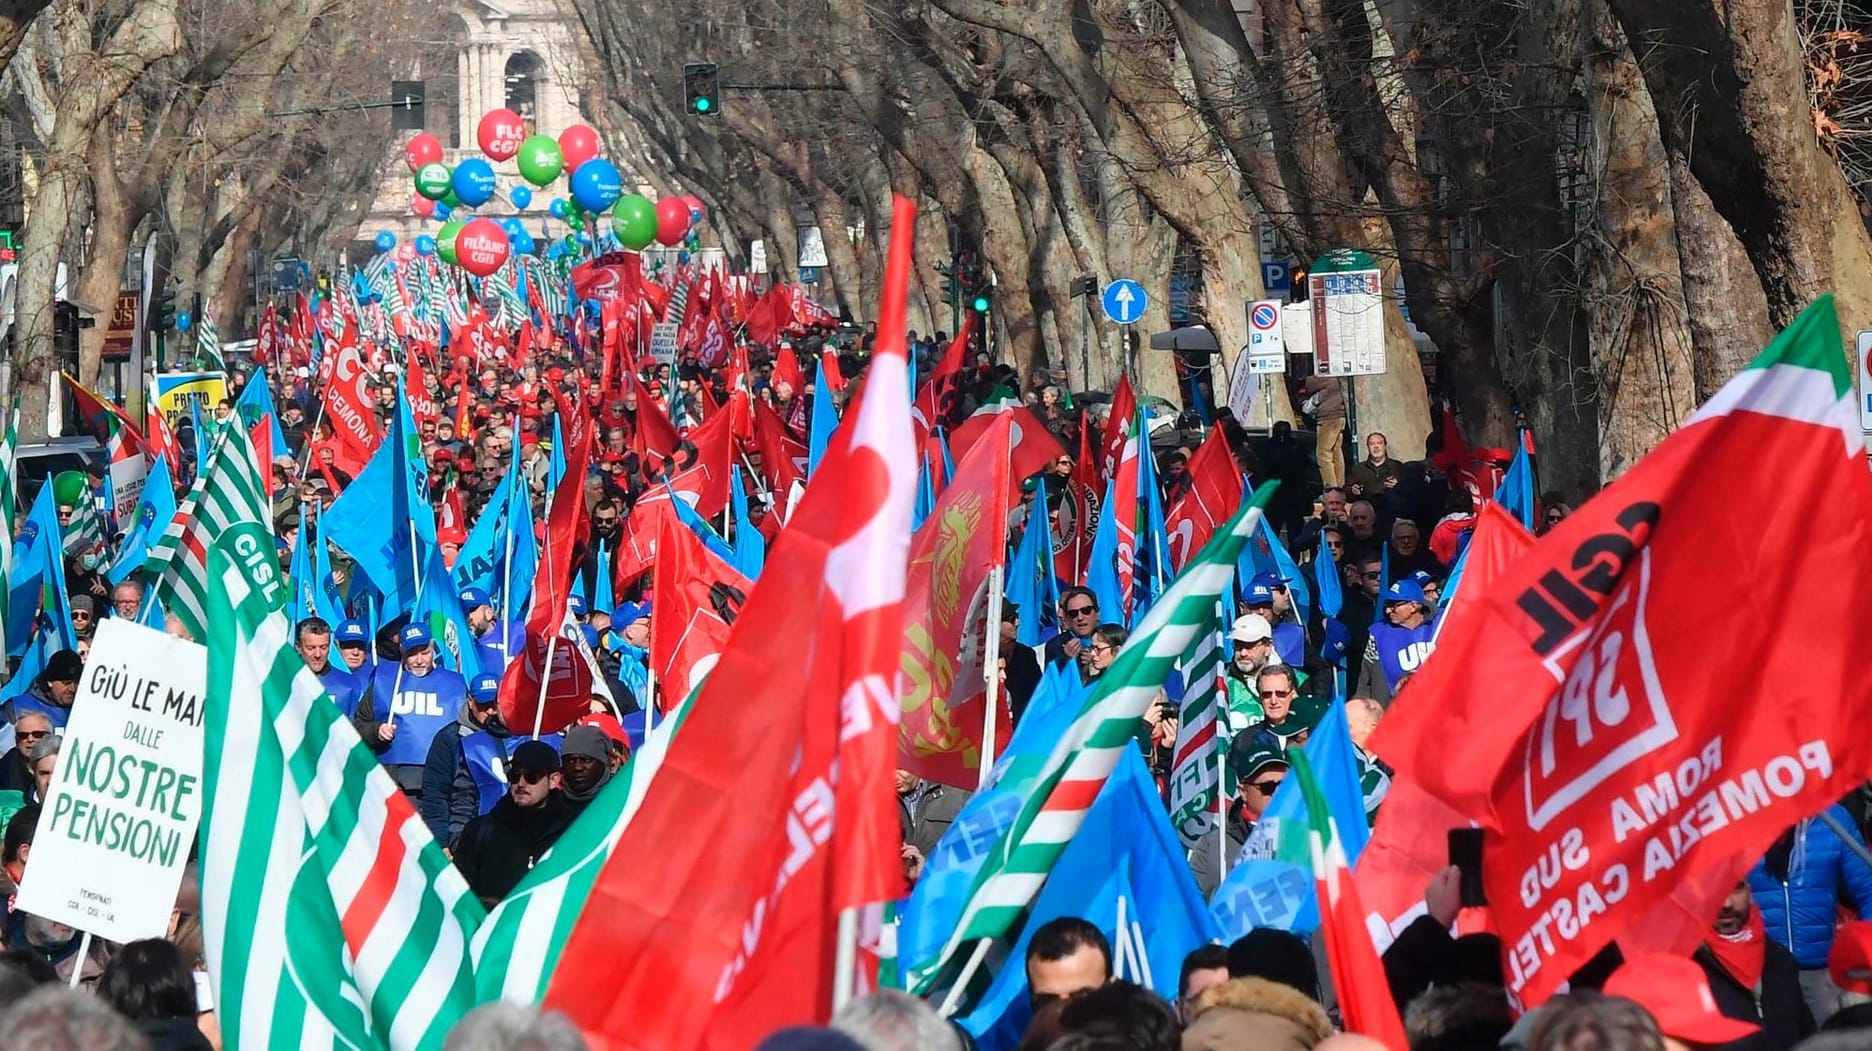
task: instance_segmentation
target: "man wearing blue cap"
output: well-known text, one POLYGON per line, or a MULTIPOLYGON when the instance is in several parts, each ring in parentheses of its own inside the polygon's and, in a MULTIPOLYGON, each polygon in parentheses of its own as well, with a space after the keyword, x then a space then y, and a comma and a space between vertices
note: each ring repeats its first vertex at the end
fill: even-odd
POLYGON ((1437 621, 1429 612, 1422 589, 1413 579, 1405 578, 1392 582, 1383 595, 1384 619, 1372 625, 1360 678, 1361 692, 1387 705, 1404 677, 1415 672, 1434 649, 1437 621))
POLYGON ((1274 646, 1281 663, 1298 668, 1306 665, 1306 629, 1295 619, 1291 595, 1286 581, 1275 573, 1261 573, 1252 578, 1242 592, 1240 606, 1244 614, 1257 614, 1266 619, 1271 628, 1274 646))
POLYGON ((333 637, 339 652, 339 659, 344 669, 352 674, 357 682, 359 693, 369 676, 370 650, 371 640, 369 631, 362 622, 356 619, 347 619, 339 625, 333 637))
POLYGON ((469 683, 467 695, 454 726, 436 734, 429 748, 424 770, 420 810, 425 823, 440 844, 452 849, 469 821, 488 812, 509 789, 508 762, 514 750, 525 738, 514 736, 501 721, 498 710, 499 678, 484 672, 469 683))
POLYGON ((639 602, 626 602, 613 612, 608 648, 619 656, 618 680, 629 689, 640 706, 648 707, 648 646, 650 635, 650 619, 653 607, 651 600, 639 602))
POLYGON ((522 651, 524 644, 524 629, 517 621, 497 619, 488 593, 480 587, 470 587, 459 593, 460 605, 476 638, 476 645, 480 666, 484 670, 497 675, 504 670, 511 657, 522 651))
POLYGON ((295 631, 295 646, 306 666, 319 679, 322 686, 349 719, 354 715, 361 686, 350 670, 333 664, 331 660, 332 631, 328 622, 315 616, 299 621, 295 631))
POLYGON ((402 659, 395 665, 379 665, 358 703, 353 721, 361 737, 377 754, 400 788, 420 805, 429 750, 436 735, 452 726, 467 697, 467 685, 459 673, 436 666, 433 640, 428 629, 417 622, 404 626, 397 635, 402 659))

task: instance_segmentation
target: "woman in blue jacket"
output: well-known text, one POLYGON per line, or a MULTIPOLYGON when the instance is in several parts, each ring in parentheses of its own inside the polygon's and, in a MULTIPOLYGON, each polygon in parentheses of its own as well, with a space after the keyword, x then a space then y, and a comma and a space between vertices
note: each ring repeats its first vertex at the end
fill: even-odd
POLYGON ((1837 905, 1848 904, 1860 918, 1872 918, 1872 864, 1866 863, 1866 843, 1847 811, 1835 804, 1817 817, 1803 820, 1782 835, 1748 875, 1750 888, 1769 936, 1791 952, 1800 967, 1803 991, 1816 1022, 1824 1022, 1837 1008, 1840 991, 1833 986, 1826 966, 1834 938, 1837 905))

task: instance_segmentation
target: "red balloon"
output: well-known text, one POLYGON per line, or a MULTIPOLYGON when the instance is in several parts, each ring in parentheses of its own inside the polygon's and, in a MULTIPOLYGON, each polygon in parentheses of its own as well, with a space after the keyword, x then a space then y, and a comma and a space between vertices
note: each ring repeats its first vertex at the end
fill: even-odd
POLYGON ((584 124, 573 124, 564 129, 558 137, 558 142, 565 161, 564 169, 568 172, 576 171, 584 162, 597 156, 601 149, 598 135, 595 130, 584 124))
POLYGON ((473 220, 461 228, 456 237, 455 250, 459 265, 474 275, 484 277, 494 273, 507 259, 511 250, 508 235, 500 225, 490 218, 482 217, 473 220))
POLYGON ((502 108, 489 111, 483 116, 477 127, 477 141, 484 154, 495 161, 505 161, 515 156, 526 135, 525 123, 519 115, 508 109, 502 108))
POLYGON ((681 243, 690 226, 690 207, 686 201, 679 197, 663 197, 656 203, 657 223, 657 241, 666 246, 673 246, 681 243))
POLYGON ((433 218, 436 204, 437 202, 419 194, 412 194, 411 210, 421 218, 433 218))
POLYGON ((437 137, 427 132, 418 132, 405 144, 406 163, 413 174, 426 164, 442 162, 444 154, 442 145, 437 137))
POLYGON ((690 210, 692 224, 707 216, 707 209, 701 199, 693 195, 684 195, 682 199, 690 210))

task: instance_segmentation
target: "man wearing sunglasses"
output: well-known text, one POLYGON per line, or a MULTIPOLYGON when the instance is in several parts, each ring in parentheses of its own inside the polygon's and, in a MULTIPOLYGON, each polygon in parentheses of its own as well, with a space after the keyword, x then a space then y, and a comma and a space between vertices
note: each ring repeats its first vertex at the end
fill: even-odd
POLYGON ((453 854, 454 863, 482 904, 492 907, 508 894, 561 836, 574 818, 560 788, 560 755, 544 741, 528 740, 515 747, 507 765, 509 789, 487 814, 473 818, 462 831, 453 854))
POLYGON ((1065 589, 1060 599, 1061 631, 1044 645, 1044 661, 1046 665, 1064 666, 1079 659, 1081 650, 1091 645, 1093 632, 1100 624, 1098 603, 1092 592, 1087 588, 1075 586, 1065 589))
POLYGON ((53 727, 49 718, 40 712, 29 712, 19 716, 17 723, 13 727, 15 746, 0 757, 0 790, 12 789, 21 792, 27 804, 41 801, 30 755, 34 748, 53 733, 53 727))
POLYGON ((1226 813, 1225 828, 1212 828, 1189 849, 1189 863, 1202 897, 1209 899, 1226 874, 1227 866, 1233 864, 1287 773, 1289 764, 1280 750, 1250 743, 1249 735, 1238 735, 1229 752, 1228 764, 1237 781, 1236 799, 1226 813))

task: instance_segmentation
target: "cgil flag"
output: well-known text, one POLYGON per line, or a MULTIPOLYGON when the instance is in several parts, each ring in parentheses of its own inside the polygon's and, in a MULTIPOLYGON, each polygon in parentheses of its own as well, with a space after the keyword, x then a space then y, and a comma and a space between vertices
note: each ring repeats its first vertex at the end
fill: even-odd
POLYGON ((272 538, 264 527, 248 521, 224 530, 210 547, 205 601, 209 639, 200 843, 202 916, 208 967, 229 1051, 288 1046, 300 1048, 434 1048, 476 998, 467 942, 485 915, 418 815, 295 651, 285 609, 290 591, 277 572, 272 538))

